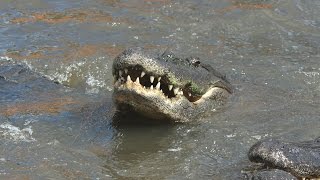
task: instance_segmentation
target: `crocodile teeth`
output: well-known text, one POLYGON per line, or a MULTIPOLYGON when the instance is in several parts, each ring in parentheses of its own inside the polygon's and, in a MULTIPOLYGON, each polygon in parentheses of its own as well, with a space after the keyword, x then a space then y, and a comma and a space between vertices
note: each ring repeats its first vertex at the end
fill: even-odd
POLYGON ((124 69, 125 73, 127 74, 128 73, 128 69, 124 69))
POLYGON ((191 96, 191 93, 188 93, 189 96, 191 96))
POLYGON ((123 71, 120 70, 119 72, 119 76, 122 76, 123 72, 123 71))
POLYGON ((153 83, 154 81, 154 76, 150 76, 150 82, 153 83))
POLYGON ((117 86, 121 84, 121 80, 119 79, 114 82, 115 86, 117 86))
POLYGON ((179 91, 179 88, 175 88, 174 90, 174 94, 177 95, 179 91))
POLYGON ((162 80, 161 79, 161 77, 158 77, 158 81, 162 80))
POLYGON ((140 78, 141 77, 142 78, 145 74, 144 70, 143 72, 142 70, 140 78))
POLYGON ((135 81, 135 83, 140 84, 140 81, 138 76, 135 81))
POLYGON ((151 84, 150 89, 153 90, 153 86, 151 84))
POLYGON ((170 92, 171 91, 173 87, 173 85, 169 85, 168 87, 170 92))
POLYGON ((127 80, 128 82, 132 81, 130 75, 127 76, 127 80))
POLYGON ((160 82, 158 82, 156 86, 156 90, 157 88, 159 91, 160 87, 160 82))

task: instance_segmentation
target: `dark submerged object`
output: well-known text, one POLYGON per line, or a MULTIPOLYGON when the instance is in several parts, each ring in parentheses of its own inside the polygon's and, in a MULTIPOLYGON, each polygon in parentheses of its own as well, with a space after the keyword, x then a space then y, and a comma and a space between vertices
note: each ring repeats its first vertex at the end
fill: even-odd
POLYGON ((242 173, 246 176, 245 177, 244 179, 251 180, 298 180, 298 178, 285 171, 277 169, 262 169, 249 172, 251 171, 244 172, 242 173))
POLYGON ((265 165, 270 168, 279 169, 289 172, 293 175, 300 178, 307 178, 311 179, 316 178, 320 178, 320 136, 316 140, 294 143, 282 142, 277 140, 271 139, 261 141, 252 146, 249 151, 248 155, 250 160, 254 162, 261 163, 265 165))
MULTIPOLYGON (((39 94, 45 92, 49 92, 53 91, 57 93, 63 90, 63 86, 53 82, 47 78, 39 74, 34 72, 24 65, 15 62, 9 61, 0 61, 0 101, 5 102, 12 103, 17 101, 21 101, 26 102, 39 99, 39 94)), ((57 96, 61 96, 60 94, 57 96)))
POLYGON ((224 76, 215 70, 209 65, 202 63, 196 58, 189 58, 183 59, 175 57, 174 54, 166 52, 159 56, 152 57, 144 52, 139 48, 126 50, 115 58, 113 65, 114 87, 113 97, 118 110, 122 111, 125 107, 146 117, 156 119, 168 120, 178 122, 185 122, 194 120, 200 117, 214 109, 219 107, 225 103, 227 98, 232 92, 231 86, 224 76))

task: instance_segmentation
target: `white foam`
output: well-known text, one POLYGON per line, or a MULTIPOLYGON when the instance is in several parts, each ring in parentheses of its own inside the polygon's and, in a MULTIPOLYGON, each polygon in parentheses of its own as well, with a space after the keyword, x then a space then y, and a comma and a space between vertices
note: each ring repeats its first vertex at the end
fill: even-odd
POLYGON ((5 56, 0 56, 0 61, 12 61, 12 58, 5 56))
POLYGON ((4 137, 5 138, 13 141, 16 142, 22 141, 27 142, 31 142, 36 141, 32 136, 33 132, 32 128, 33 127, 29 126, 25 128, 21 129, 18 127, 14 126, 9 123, 5 122, 7 123, 0 124, 0 136, 4 137))
POLYGON ((236 137, 236 134, 230 134, 225 136, 228 138, 236 137))
MULTIPOLYGON (((106 57, 99 57, 94 60, 86 59, 86 58, 78 62, 67 64, 63 63, 57 66, 57 65, 44 64, 43 67, 39 67, 38 65, 31 63, 35 61, 31 61, 23 60, 18 62, 22 63, 30 69, 46 77, 50 80, 60 82, 58 83, 69 85, 75 82, 81 84, 86 82, 86 92, 93 93, 99 93, 100 89, 107 87, 106 81, 109 77, 109 69, 108 64, 105 64, 106 57)), ((13 59, 5 56, 0 56, 0 61, 10 61, 13 59)), ((108 87, 108 91, 112 91, 112 88, 108 87)))
POLYGON ((183 149, 179 147, 177 148, 171 148, 167 150, 170 152, 177 152, 182 150, 183 149))
POLYGON ((90 73, 86 81, 86 82, 89 86, 98 87, 102 87, 106 86, 105 82, 100 81, 94 78, 94 75, 93 77, 90 73))

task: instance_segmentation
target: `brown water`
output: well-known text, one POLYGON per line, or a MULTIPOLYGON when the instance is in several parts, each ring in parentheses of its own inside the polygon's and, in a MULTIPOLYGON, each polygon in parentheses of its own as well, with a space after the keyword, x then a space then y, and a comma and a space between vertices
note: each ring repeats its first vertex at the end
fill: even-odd
POLYGON ((165 179, 239 179, 243 168, 250 164, 246 154, 251 145, 261 139, 273 137, 288 141, 310 140, 320 135, 320 1, 284 0, 199 0, 129 0, 59 0, 55 1, 45 0, 1 0, 0 6, 0 76, 8 77, 0 79, 0 179, 124 179, 128 178, 165 179), (114 110, 111 102, 112 84, 111 67, 113 58, 125 48, 134 46, 163 50, 169 47, 182 56, 197 56, 217 69, 225 73, 235 88, 235 92, 226 107, 200 122, 174 125, 132 125, 116 127, 111 124, 114 110), (32 72, 15 71, 16 64, 21 64, 49 78, 51 82, 40 78, 32 72), (53 81, 62 83, 65 88, 53 83, 53 81))

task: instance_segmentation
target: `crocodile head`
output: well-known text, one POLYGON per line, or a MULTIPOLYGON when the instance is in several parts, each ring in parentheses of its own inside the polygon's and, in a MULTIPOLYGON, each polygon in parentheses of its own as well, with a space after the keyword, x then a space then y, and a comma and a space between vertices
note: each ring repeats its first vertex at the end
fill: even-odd
POLYGON ((144 116, 154 119, 160 119, 178 122, 185 122, 197 119, 223 104, 232 91, 231 86, 225 78, 225 77, 208 65, 202 63, 196 58, 191 58, 181 59, 176 57, 171 53, 164 52, 161 56, 153 57, 144 53, 141 49, 128 49, 115 58, 113 65, 114 87, 113 98, 118 108, 124 107, 128 107, 132 110, 144 116))

